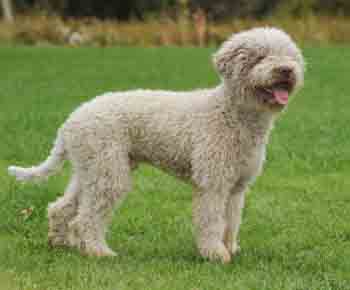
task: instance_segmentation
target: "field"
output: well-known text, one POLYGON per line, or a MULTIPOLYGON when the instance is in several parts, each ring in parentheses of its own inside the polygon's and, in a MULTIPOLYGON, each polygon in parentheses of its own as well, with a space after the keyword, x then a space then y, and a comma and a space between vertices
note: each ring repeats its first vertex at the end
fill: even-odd
POLYGON ((102 92, 144 87, 182 90, 215 85, 219 81, 208 60, 214 49, 176 48, 57 48, 1 47, 0 105, 0 290, 24 289, 125 290, 133 289, 166 290, 178 289, 199 290, 211 289, 268 290, 350 290, 350 128, 349 123, 350 91, 348 87, 350 66, 350 49, 346 47, 306 47, 304 51, 308 64, 305 89, 294 99, 286 113, 282 115, 271 137, 265 171, 248 193, 241 234, 242 253, 229 265, 212 264, 200 258, 194 244, 191 221, 191 187, 151 167, 143 166, 135 173, 135 188, 114 218, 109 237, 109 244, 118 254, 117 258, 101 259, 82 257, 76 251, 52 250, 47 246, 47 229, 46 206, 63 192, 69 173, 69 167, 42 185, 16 183, 6 175, 6 167, 11 164, 31 165, 44 159, 47 155, 58 127, 77 105, 102 92))

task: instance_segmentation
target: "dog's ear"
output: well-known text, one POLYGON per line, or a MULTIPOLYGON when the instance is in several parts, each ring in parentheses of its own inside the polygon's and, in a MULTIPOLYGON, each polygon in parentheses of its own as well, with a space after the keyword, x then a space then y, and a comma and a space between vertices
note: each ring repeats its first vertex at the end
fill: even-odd
POLYGON ((234 71, 235 65, 235 58, 242 53, 242 48, 234 45, 232 45, 232 41, 229 40, 225 42, 213 56, 213 60, 214 66, 220 75, 225 78, 228 79, 230 78, 234 71))

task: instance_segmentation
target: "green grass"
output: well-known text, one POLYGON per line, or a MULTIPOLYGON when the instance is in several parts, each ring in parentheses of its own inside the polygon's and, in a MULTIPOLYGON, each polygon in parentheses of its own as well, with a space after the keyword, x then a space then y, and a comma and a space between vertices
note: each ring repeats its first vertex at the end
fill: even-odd
POLYGON ((69 168, 42 185, 16 183, 6 175, 6 167, 13 163, 27 165, 39 162, 47 156, 58 127, 78 104, 102 92, 138 88, 188 89, 215 85, 218 81, 209 61, 211 49, 143 48, 81 48, 77 49, 59 48, 2 47, 0 51, 1 59, 0 102, 0 289, 43 289, 109 289, 113 290, 134 289, 180 289, 297 290, 350 289, 350 128, 349 123, 350 91, 348 87, 350 66, 350 48, 343 47, 307 48, 305 52, 308 63, 305 88, 293 102, 277 124, 271 138, 264 173, 248 194, 241 234, 242 253, 229 265, 213 264, 200 259, 193 240, 191 220, 191 187, 155 169, 145 166, 136 172, 134 190, 114 218, 109 237, 110 246, 120 255, 112 259, 99 259, 83 257, 74 251, 48 249, 46 206, 62 192, 68 179, 69 168), (23 215, 23 210, 32 207, 32 215, 23 215))

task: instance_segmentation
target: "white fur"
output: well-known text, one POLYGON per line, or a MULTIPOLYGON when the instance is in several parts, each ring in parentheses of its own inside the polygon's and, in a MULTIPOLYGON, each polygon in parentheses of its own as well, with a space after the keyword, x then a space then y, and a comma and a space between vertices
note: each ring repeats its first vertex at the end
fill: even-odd
POLYGON ((143 90, 110 93, 97 97, 74 111, 59 130, 56 143, 48 159, 41 165, 27 169, 11 166, 8 171, 19 180, 47 177, 67 158, 73 165, 72 179, 64 195, 49 207, 49 237, 51 244, 73 246, 90 255, 113 255, 105 240, 106 227, 113 208, 120 203, 131 189, 132 184, 130 172, 141 162, 147 162, 170 172, 192 183, 195 189, 193 208, 193 216, 198 247, 202 256, 227 262, 238 250, 238 234, 244 200, 244 193, 249 185, 261 171, 265 155, 265 149, 272 124, 281 109, 263 102, 256 89, 261 86, 272 85, 280 79, 279 70, 281 66, 289 68, 295 81, 293 90, 302 86, 304 69, 303 58, 299 50, 287 34, 275 28, 259 28, 233 35, 214 55, 214 64, 223 81, 216 88, 186 92, 178 92, 143 90))

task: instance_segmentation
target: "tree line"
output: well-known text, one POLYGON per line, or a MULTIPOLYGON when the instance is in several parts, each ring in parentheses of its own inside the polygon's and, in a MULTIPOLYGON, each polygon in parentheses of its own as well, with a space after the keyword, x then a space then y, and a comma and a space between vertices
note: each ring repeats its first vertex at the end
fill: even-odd
POLYGON ((156 17, 161 13, 167 13, 171 15, 182 9, 193 11, 199 8, 203 10, 212 20, 226 20, 233 17, 263 18, 275 15, 298 17, 310 14, 333 15, 337 15, 346 16, 350 15, 350 0, 214 0, 122 0, 112 1, 108 0, 0 0, 2 5, 2 15, 7 17, 15 11, 19 14, 33 9, 42 10, 50 14, 60 15, 66 17, 81 17, 92 16, 104 19, 116 19, 123 20, 136 19, 141 20, 151 16, 156 17))

